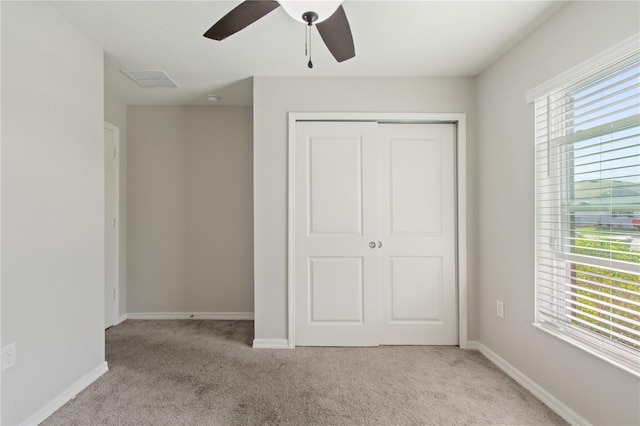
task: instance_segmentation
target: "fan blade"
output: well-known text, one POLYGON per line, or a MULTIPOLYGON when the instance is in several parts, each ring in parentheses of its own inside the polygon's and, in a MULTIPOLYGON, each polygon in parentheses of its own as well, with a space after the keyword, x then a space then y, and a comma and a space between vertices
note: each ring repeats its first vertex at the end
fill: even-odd
POLYGON ((276 1, 268 0, 246 0, 228 13, 212 26, 208 31, 204 33, 204 37, 220 41, 241 30, 248 26, 277 8, 280 4, 276 1))
POLYGON ((330 18, 320 23, 316 24, 318 31, 327 47, 338 62, 347 60, 355 56, 355 51, 352 34, 350 28, 344 9, 341 5, 330 18))

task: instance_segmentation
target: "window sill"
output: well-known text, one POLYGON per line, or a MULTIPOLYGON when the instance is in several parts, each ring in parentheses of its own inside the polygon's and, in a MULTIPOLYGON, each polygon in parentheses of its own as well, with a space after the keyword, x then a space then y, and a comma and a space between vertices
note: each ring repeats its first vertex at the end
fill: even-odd
POLYGON ((562 340, 574 346, 579 348, 592 355, 629 373, 639 378, 640 378, 640 359, 638 364, 635 364, 615 355, 615 354, 601 350, 572 336, 572 335, 561 331, 555 328, 542 323, 533 323, 532 325, 537 328, 562 340))

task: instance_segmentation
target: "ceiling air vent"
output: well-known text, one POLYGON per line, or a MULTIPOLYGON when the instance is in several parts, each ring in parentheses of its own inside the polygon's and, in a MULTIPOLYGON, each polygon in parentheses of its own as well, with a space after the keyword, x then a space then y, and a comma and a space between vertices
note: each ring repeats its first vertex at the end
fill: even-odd
POLYGON ((137 83, 139 85, 144 88, 159 87, 168 87, 179 88, 179 85, 165 72, 161 70, 121 70, 121 72, 137 83))

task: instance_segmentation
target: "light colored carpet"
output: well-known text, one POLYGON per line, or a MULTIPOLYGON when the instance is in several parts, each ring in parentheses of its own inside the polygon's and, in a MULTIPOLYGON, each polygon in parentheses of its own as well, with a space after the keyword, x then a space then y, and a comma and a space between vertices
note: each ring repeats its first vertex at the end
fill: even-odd
POLYGON ((106 357, 110 367, 109 371, 45 421, 44 425, 128 424, 133 425, 253 425, 276 424, 315 425, 489 425, 558 425, 566 423, 532 395, 477 352, 451 347, 301 348, 291 350, 252 349, 253 321, 133 321, 129 320, 106 331, 106 357))

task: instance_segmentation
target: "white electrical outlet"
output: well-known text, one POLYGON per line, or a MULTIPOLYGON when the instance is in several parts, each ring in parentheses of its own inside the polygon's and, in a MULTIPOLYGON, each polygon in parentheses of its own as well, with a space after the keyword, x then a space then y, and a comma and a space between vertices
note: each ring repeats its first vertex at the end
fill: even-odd
POLYGON ((499 318, 504 319, 504 304, 502 301, 498 300, 497 299, 496 308, 496 313, 499 318))
POLYGON ((2 371, 6 370, 16 364, 16 343, 14 342, 10 344, 2 347, 1 353, 2 359, 1 358, 2 371))

